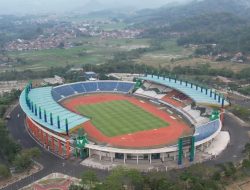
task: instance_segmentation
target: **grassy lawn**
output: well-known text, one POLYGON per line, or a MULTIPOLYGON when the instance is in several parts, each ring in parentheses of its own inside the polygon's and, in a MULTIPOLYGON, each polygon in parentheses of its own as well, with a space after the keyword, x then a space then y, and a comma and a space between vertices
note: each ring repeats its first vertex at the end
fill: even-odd
POLYGON ((194 57, 190 58, 189 56, 192 55, 194 50, 190 48, 185 48, 181 46, 177 46, 176 39, 166 39, 166 40, 162 42, 164 49, 159 51, 155 51, 151 53, 147 53, 145 54, 140 58, 136 60, 136 63, 141 64, 143 64, 153 66, 157 68, 161 67, 164 68, 172 69, 177 66, 186 66, 195 67, 199 64, 210 64, 212 67, 217 69, 230 68, 232 71, 237 72, 241 71, 242 69, 249 68, 249 64, 242 64, 236 63, 229 61, 225 61, 217 62, 213 60, 202 58, 198 58, 194 57), (174 59, 174 61, 170 60, 174 59))
POLYGON ((58 66, 75 65, 80 67, 85 64, 103 64, 107 60, 112 58, 114 53, 120 51, 129 51, 132 47, 149 46, 148 39, 101 39, 93 37, 82 37, 78 38, 69 40, 74 43, 75 42, 82 43, 82 45, 78 46, 68 49, 62 49, 58 48, 47 50, 34 51, 14 52, 10 52, 9 55, 12 58, 20 58, 25 60, 26 64, 15 65, 15 70, 23 70, 27 69, 36 70, 40 70, 48 68, 54 66, 54 67, 58 66))
POLYGON ((104 135, 111 137, 125 134, 134 133, 140 131, 153 129, 165 127, 170 125, 164 121, 160 118, 154 116, 150 113, 135 105, 125 100, 120 100, 118 101, 113 101, 88 105, 78 106, 77 109, 80 113, 86 116, 91 118, 93 125, 101 131, 104 135))

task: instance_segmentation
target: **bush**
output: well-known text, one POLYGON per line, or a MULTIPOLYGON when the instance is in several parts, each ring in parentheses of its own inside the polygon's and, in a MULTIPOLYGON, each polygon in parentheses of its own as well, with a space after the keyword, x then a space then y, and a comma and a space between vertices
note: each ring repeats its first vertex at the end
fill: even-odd
POLYGON ((17 172, 21 172, 31 167, 33 163, 32 159, 35 158, 39 157, 40 155, 40 150, 37 148, 33 148, 31 149, 25 150, 20 153, 22 154, 18 154, 15 158, 13 162, 13 164, 15 167, 17 172))
POLYGON ((7 178, 11 176, 11 174, 9 168, 7 166, 0 164, 0 179, 3 178, 7 178))

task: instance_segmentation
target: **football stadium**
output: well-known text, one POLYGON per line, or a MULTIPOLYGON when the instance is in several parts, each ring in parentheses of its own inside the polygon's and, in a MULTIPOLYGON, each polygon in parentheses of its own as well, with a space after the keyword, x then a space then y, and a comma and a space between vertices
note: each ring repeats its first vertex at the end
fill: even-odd
POLYGON ((98 162, 146 164, 158 163, 163 163, 170 160, 174 162, 178 165, 182 165, 186 161, 191 162, 200 161, 199 152, 210 146, 220 133, 222 128, 223 114, 224 108, 230 104, 224 96, 213 90, 188 82, 165 76, 159 76, 146 74, 136 78, 135 82, 112 80, 114 81, 87 81, 79 82, 52 87, 52 86, 33 88, 32 83, 28 84, 20 96, 20 104, 22 109, 25 113, 26 128, 32 137, 41 145, 53 153, 66 159, 76 158, 84 160, 89 158, 98 162))

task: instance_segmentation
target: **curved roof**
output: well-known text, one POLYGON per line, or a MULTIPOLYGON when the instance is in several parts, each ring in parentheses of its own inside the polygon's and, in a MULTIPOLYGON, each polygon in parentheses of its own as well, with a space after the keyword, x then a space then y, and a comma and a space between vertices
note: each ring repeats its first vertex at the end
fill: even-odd
POLYGON ((26 103, 25 94, 25 89, 22 93, 20 97, 20 104, 24 112, 35 121, 48 129, 52 130, 59 133, 65 133, 66 129, 65 120, 68 119, 68 126, 69 130, 89 120, 89 119, 81 116, 65 109, 54 100, 51 93, 52 89, 52 87, 42 87, 44 88, 39 88, 31 89, 31 90, 28 95, 29 99, 35 104, 36 104, 37 108, 41 107, 42 112, 41 116, 43 117, 40 120, 39 115, 40 114, 35 115, 29 108, 26 103), (53 113, 52 118, 53 116, 53 125, 50 124, 50 113, 53 113), (47 114, 47 122, 45 122, 44 117, 44 109, 46 110, 47 114), (59 116, 60 120, 60 130, 58 127, 57 120, 57 116, 59 116))
MULTIPOLYGON (((215 95, 215 92, 210 89, 203 89, 200 87, 190 83, 183 81, 172 79, 165 77, 160 77, 153 75, 146 75, 148 76, 140 77, 139 76, 140 79, 149 81, 164 85, 177 90, 190 97, 194 101, 198 104, 208 105, 213 106, 218 106, 218 107, 222 106, 222 100, 223 98, 218 95, 219 94, 215 95)), ((224 101, 224 106, 228 106, 229 104, 229 102, 225 100, 224 101)))

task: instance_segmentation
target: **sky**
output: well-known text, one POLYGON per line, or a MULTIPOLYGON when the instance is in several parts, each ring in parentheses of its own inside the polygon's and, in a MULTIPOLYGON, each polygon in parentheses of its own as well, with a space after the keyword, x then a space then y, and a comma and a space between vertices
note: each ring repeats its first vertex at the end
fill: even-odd
POLYGON ((48 13, 46 12, 53 13, 61 13, 69 11, 80 10, 86 12, 99 10, 112 8, 116 8, 131 7, 139 9, 148 8, 154 8, 159 7, 165 5, 169 3, 174 3, 190 1, 191 0, 0 0, 0 15, 5 14, 33 14, 48 13))

